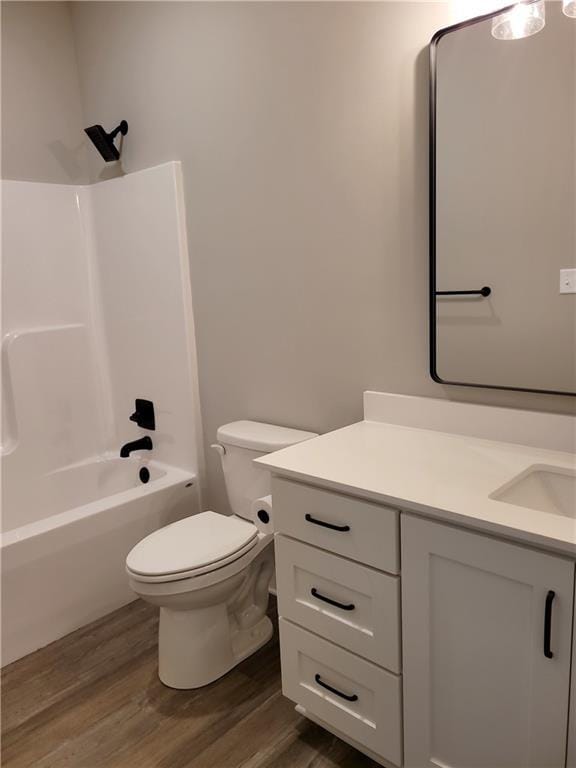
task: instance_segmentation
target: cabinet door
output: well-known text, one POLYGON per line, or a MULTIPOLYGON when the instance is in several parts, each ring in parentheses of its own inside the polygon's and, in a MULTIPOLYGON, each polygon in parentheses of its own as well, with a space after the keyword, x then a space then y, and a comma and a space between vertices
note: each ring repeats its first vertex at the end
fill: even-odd
POLYGON ((573 562, 456 528, 402 514, 402 578, 405 768, 564 768, 566 757, 574 571, 573 562), (546 614, 550 615, 550 658, 544 653, 546 614))
POLYGON ((569 719, 568 753, 567 760, 567 768, 576 768, 576 596, 575 594, 574 613, 573 640, 572 655, 572 676, 570 700, 571 704, 569 719))

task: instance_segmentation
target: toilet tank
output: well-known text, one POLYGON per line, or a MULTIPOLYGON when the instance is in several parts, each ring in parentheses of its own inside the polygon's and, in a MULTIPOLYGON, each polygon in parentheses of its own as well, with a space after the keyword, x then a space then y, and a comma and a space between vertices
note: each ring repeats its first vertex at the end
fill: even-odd
POLYGON ((237 421, 220 427, 217 432, 218 444, 214 446, 220 453, 228 499, 234 514, 245 519, 251 519, 251 507, 255 500, 270 493, 270 472, 254 465, 253 460, 259 457, 304 441, 316 437, 315 433, 251 421, 237 421))

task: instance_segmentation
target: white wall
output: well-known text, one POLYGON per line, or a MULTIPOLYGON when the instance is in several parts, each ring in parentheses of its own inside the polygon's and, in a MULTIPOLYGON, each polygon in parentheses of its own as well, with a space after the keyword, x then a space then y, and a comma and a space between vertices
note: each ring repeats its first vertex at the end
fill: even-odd
MULTIPOLYGON (((324 432, 362 418, 362 390, 371 389, 565 411, 573 406, 569 400, 439 387, 428 375, 428 215, 427 131, 428 43, 434 31, 452 21, 452 4, 428 2, 287 2, 78 2, 72 6, 86 121, 113 125, 123 117, 131 124, 124 145, 122 169, 131 171, 171 159, 181 159, 185 186, 205 444, 213 442, 218 425, 235 419, 249 418, 324 432)), ((218 458, 209 455, 210 506, 227 509, 218 458)), ((113 172, 93 156, 93 178, 113 172)))
POLYGON ((8 179, 77 184, 86 182, 88 175, 87 141, 82 129, 87 125, 83 121, 75 47, 70 15, 70 4, 65 2, 29 2, 4 0, 1 4, 1 37, 2 179, 8 179))

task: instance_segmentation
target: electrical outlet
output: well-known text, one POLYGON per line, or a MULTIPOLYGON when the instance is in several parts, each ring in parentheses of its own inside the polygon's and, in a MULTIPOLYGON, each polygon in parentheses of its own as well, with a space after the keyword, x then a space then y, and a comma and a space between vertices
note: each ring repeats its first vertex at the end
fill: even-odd
POLYGON ((576 294, 576 269, 560 269, 560 294, 576 294))

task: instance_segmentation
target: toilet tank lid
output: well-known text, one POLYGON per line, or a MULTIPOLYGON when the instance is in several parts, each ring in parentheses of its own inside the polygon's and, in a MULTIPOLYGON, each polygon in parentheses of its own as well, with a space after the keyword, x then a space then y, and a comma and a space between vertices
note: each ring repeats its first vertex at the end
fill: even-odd
POLYGON ((247 420, 242 420, 223 425, 217 430, 217 438, 219 442, 225 445, 240 447, 263 452, 273 452, 318 436, 317 433, 310 432, 247 420))

